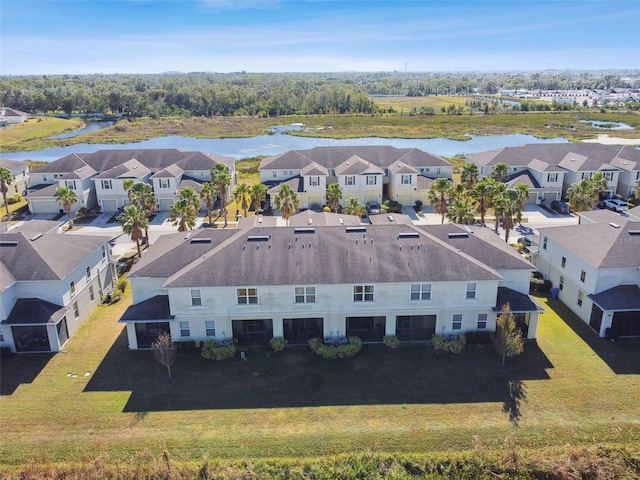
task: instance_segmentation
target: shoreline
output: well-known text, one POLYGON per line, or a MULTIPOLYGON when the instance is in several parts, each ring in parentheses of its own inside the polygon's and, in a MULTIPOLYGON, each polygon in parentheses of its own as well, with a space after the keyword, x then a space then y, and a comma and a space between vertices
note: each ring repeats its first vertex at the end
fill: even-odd
POLYGON ((599 143, 607 145, 615 145, 636 146, 640 146, 640 138, 636 139, 623 138, 619 137, 613 137, 607 134, 603 134, 594 139, 586 139, 581 141, 584 143, 599 143))

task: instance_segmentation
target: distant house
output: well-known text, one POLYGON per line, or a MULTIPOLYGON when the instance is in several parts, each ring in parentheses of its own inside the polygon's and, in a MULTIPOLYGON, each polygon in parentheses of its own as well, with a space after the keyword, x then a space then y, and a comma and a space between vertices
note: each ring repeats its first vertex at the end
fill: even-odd
POLYGON ((0 123, 14 124, 27 122, 28 118, 28 114, 24 112, 14 109, 6 107, 2 107, 0 110, 0 123))
POLYGON ((15 352, 56 352, 61 350, 68 339, 101 301, 101 295, 111 292, 117 275, 110 259, 109 245, 105 237, 43 233, 17 229, 0 235, 0 346, 9 348, 15 352))
POLYGON ((229 167, 232 180, 231 190, 236 184, 235 159, 199 152, 187 152, 174 149, 143 149, 139 150, 102 150, 89 154, 71 154, 41 167, 31 175, 32 179, 29 191, 29 208, 32 213, 56 213, 61 209, 54 197, 56 189, 62 186, 67 186, 75 191, 80 201, 73 207, 74 212, 83 207, 90 209, 98 206, 102 212, 114 212, 129 203, 128 196, 123 185, 126 178, 151 184, 154 190, 159 211, 168 211, 177 197, 180 189, 190 185, 199 191, 202 183, 210 180, 210 171, 218 163, 222 163, 229 167))
MULTIPOLYGON (((23 194, 29 185, 29 167, 27 162, 4 159, 0 158, 0 167, 5 168, 11 172, 12 176, 12 182, 8 187, 7 198, 18 194, 23 194)), ((0 202, 2 202, 2 198, 0 196, 0 202)))
POLYGON ((400 149, 389 146, 353 146, 349 147, 318 147, 308 150, 294 150, 263 159, 259 167, 260 181, 269 187, 268 195, 272 196, 278 193, 281 184, 287 183, 297 194, 302 208, 326 205, 326 185, 337 182, 343 190, 343 205, 351 197, 357 197, 362 205, 372 200, 381 203, 387 199, 396 201, 406 206, 412 206, 418 200, 426 203, 428 191, 434 178, 453 178, 453 165, 439 157, 415 148, 400 149))
POLYGON ((169 333, 174 341, 228 340, 235 337, 241 345, 266 345, 272 337, 283 337, 293 344, 303 344, 315 337, 335 340, 356 335, 366 342, 382 342, 385 335, 396 335, 403 341, 428 341, 434 334, 451 335, 472 331, 492 331, 502 304, 509 303, 525 338, 535 338, 540 306, 528 295, 530 274, 535 267, 488 229, 458 226, 453 224, 419 227, 401 222, 371 225, 349 225, 336 214, 301 214, 297 217, 303 226, 271 227, 253 223, 234 230, 210 229, 161 236, 129 273, 134 303, 119 320, 126 325, 130 349, 149 348, 161 332, 169 333))

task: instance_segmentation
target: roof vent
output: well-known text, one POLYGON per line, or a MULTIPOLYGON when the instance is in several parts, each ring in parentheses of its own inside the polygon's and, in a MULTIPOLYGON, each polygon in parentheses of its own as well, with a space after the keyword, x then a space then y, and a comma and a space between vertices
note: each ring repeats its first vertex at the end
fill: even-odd
POLYGON ((387 217, 390 222, 393 222, 394 220, 394 219, 393 215, 389 214, 388 217, 387 217))
POLYGON ((263 217, 259 217, 258 219, 258 223, 262 223, 263 221, 263 217))
POLYGON ((341 226, 342 225, 344 224, 344 220, 341 218, 339 218, 339 222, 341 226))
POLYGON ((192 240, 191 238, 190 244, 210 244, 212 240, 210 239, 212 238, 193 238, 192 240))
POLYGON ((404 233, 402 232, 397 234, 397 239, 407 239, 420 238, 420 234, 416 232, 406 232, 404 233))
POLYGON ((184 237, 185 240, 189 238, 190 237, 192 232, 188 232, 184 237))
POLYGON ((310 225, 314 222, 313 221, 310 217, 307 222, 308 225, 310 225))
POLYGON ((44 235, 41 233, 39 233, 29 238, 30 241, 34 241, 38 239, 44 235))
POLYGON ((452 233, 448 233, 448 238, 468 238, 468 233, 464 232, 450 232, 452 233))
POLYGON ((346 233, 366 233, 366 227, 360 226, 355 226, 351 227, 346 227, 346 233))
POLYGON ((640 230, 629 230, 628 233, 630 235, 640 235, 640 230))
POLYGON ((616 223, 610 222, 612 223, 609 223, 610 226, 617 229, 618 228, 620 228, 620 225, 616 223))
POLYGON ((247 238, 247 242, 267 242, 269 239, 269 237, 265 235, 263 236, 258 235, 254 235, 252 236, 248 236, 247 238))
POLYGON ((315 233, 315 229, 312 227, 308 228, 306 227, 304 228, 295 228, 294 231, 295 234, 310 234, 315 233))
POLYGON ((18 241, 0 241, 0 247, 14 247, 18 245, 18 241))

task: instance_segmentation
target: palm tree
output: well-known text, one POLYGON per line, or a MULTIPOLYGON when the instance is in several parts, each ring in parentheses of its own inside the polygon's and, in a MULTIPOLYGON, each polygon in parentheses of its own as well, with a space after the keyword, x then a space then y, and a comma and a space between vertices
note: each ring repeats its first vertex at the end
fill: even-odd
POLYGON ((447 212, 447 218, 454 223, 465 224, 467 225, 473 222, 474 216, 474 200, 468 196, 462 196, 455 199, 449 204, 447 212))
POLYGON ((497 206, 498 202, 500 198, 504 193, 507 189, 506 183, 495 182, 495 180, 491 185, 491 193, 489 205, 491 207, 494 209, 495 223, 494 228, 495 232, 499 232, 498 231, 500 220, 500 213, 497 206))
POLYGON ((472 190, 469 192, 471 197, 476 200, 476 208, 480 216, 480 222, 482 226, 485 226, 485 216, 490 204, 494 180, 492 179, 483 179, 475 184, 472 190))
MULTIPOLYGON (((155 194, 151 185, 143 182, 135 182, 129 187, 128 194, 131 204, 138 206, 146 217, 148 219, 150 218, 156 207, 156 203, 155 194)), ((147 243, 149 239, 148 230, 148 225, 145 229, 145 236, 147 243)))
POLYGON ((278 193, 274 199, 274 205, 275 209, 280 211, 283 218, 287 223, 290 217, 298 210, 300 202, 296 193, 286 184, 282 184, 278 193))
POLYGON ((472 189, 474 185, 478 182, 479 178, 479 170, 476 164, 472 162, 467 162, 462 166, 461 177, 461 182, 465 185, 467 190, 472 189))
POLYGON ((227 190, 232 180, 229 169, 227 166, 221 163, 217 163, 214 168, 210 170, 211 182, 217 189, 219 194, 221 205, 221 210, 224 216, 225 228, 227 225, 227 211, 226 207, 227 203, 227 190))
POLYGON ((640 200, 640 179, 636 181, 634 189, 634 196, 636 200, 640 200))
POLYGON ((198 210, 190 200, 186 198, 179 198, 172 206, 169 213, 168 219, 172 222, 173 226, 178 226, 178 232, 184 232, 193 229, 196 224, 197 214, 198 210))
POLYGON ((10 170, 4 167, 0 167, 0 192, 1 190, 3 200, 6 210, 7 219, 9 219, 9 215, 10 215, 7 201, 7 197, 8 187, 13 182, 13 177, 10 170))
POLYGON ((602 198, 604 193, 609 190, 609 181, 607 180, 602 172, 596 172, 590 179, 593 188, 596 195, 596 202, 602 198))
POLYGON ((67 214, 69 222, 69 226, 68 229, 71 230, 73 225, 71 210, 74 204, 78 203, 78 197, 74 190, 70 188, 65 186, 66 187, 59 187, 55 192, 54 196, 58 201, 61 205, 67 214))
POLYGON ((132 179, 123 179, 123 187, 128 196, 129 202, 131 205, 133 202, 133 196, 131 190, 136 180, 132 179))
POLYGON ((330 205, 333 212, 337 213, 340 206, 340 202, 343 196, 342 188, 340 187, 339 183, 332 183, 327 186, 326 195, 327 203, 330 205))
POLYGON ((347 202, 347 203, 343 208, 343 212, 348 215, 356 215, 360 217, 364 216, 366 212, 366 209, 364 205, 361 205, 358 197, 350 197, 347 202))
POLYGON ((449 192, 449 203, 454 200, 456 199, 460 199, 461 198, 467 194, 467 189, 464 183, 453 183, 449 192))
POLYGON ((124 233, 130 235, 131 240, 136 242, 139 259, 141 257, 140 240, 144 239, 143 231, 147 231, 149 224, 148 219, 144 211, 136 205, 129 205, 124 208, 124 211, 120 217, 120 222, 124 233))
POLYGON ((447 209, 450 192, 453 186, 452 182, 445 178, 439 178, 435 180, 428 193, 428 200, 430 204, 434 206, 435 213, 442 215, 442 219, 441 223, 444 223, 444 219, 447 212, 447 209))
POLYGON ((249 186, 243 183, 237 185, 233 191, 232 196, 234 200, 239 206, 243 211, 244 217, 246 218, 250 200, 251 199, 250 195, 249 186))
POLYGON ((529 185, 522 183, 518 183, 514 189, 518 192, 519 202, 520 202, 518 215, 517 216, 517 222, 521 224, 522 218, 522 211, 524 210, 525 202, 529 197, 529 185))
POLYGON ((208 219, 210 225, 212 222, 212 218, 211 213, 213 209, 214 203, 217 196, 217 191, 212 183, 207 182, 202 184, 202 188, 200 192, 200 199, 204 201, 206 205, 208 219))
POLYGON ((510 232, 514 227, 518 217, 521 213, 521 204, 520 195, 518 191, 514 189, 507 189, 499 195, 496 200, 496 217, 502 217, 502 224, 505 231, 505 241, 508 242, 510 232))
POLYGON ((509 168, 507 164, 503 163, 497 163, 493 168, 492 172, 491 177, 497 181, 495 182, 506 182, 508 179, 508 174, 509 168))
POLYGON ((254 207, 254 212, 257 214, 261 207, 261 202, 266 199, 267 189, 266 185, 259 183, 250 186, 249 189, 251 201, 254 207))
MULTIPOLYGON (((592 182, 588 179, 584 179, 579 182, 572 184, 567 191, 567 203, 572 211, 577 212, 592 210, 597 202, 598 196, 597 192, 594 188, 592 182)), ((581 218, 577 217, 580 223, 581 218)))

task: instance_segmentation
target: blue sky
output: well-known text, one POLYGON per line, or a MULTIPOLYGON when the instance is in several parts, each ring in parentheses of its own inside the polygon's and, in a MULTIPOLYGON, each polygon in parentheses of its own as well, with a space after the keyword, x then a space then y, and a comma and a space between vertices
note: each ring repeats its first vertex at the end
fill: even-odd
POLYGON ((640 0, 527 1, 441 1, 205 0, 156 1, 138 0, 0 0, 0 74, 158 73, 167 71, 276 72, 405 71, 438 71, 498 71, 560 69, 640 69, 640 0))

